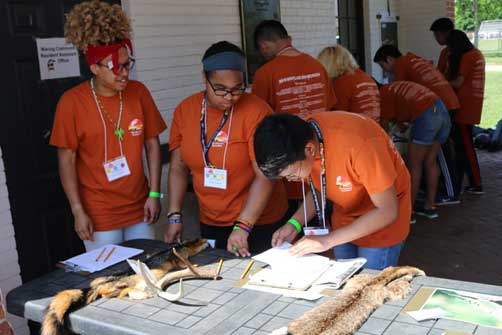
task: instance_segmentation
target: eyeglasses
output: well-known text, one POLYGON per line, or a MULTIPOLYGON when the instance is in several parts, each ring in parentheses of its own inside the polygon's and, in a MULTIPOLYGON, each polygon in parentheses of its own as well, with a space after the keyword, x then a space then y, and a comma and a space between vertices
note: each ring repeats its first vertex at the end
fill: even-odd
POLYGON ((118 66, 116 68, 110 69, 109 65, 107 64, 96 63, 96 65, 100 66, 105 67, 111 70, 116 74, 120 72, 125 69, 125 70, 129 71, 133 69, 135 63, 135 59, 131 58, 129 58, 128 61, 123 64, 118 64, 118 66))
POLYGON ((225 95, 230 94, 233 96, 238 96, 242 95, 245 90, 245 87, 241 86, 239 87, 235 87, 231 89, 221 88, 215 88, 212 82, 208 79, 207 75, 206 74, 206 79, 214 92, 216 96, 227 96, 225 95))

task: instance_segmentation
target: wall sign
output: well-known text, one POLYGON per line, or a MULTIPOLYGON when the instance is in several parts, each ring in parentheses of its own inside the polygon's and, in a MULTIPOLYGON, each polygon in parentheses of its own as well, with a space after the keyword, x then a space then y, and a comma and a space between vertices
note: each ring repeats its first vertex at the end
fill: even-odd
POLYGON ((262 21, 272 19, 280 21, 280 4, 279 0, 240 0, 241 22, 241 29, 243 45, 247 60, 247 69, 246 76, 248 85, 251 83, 255 72, 265 61, 264 59, 254 45, 254 31, 256 26, 262 21))
POLYGON ((78 50, 71 44, 66 42, 64 38, 38 38, 36 40, 41 80, 63 78, 80 76, 80 67, 78 50))

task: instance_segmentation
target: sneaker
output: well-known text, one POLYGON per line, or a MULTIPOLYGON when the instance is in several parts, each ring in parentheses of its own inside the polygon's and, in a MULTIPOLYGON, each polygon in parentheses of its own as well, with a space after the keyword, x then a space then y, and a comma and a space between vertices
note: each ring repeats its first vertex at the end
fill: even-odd
POLYGON ((423 216, 429 219, 433 219, 438 217, 439 216, 435 208, 426 208, 423 206, 419 206, 414 209, 414 213, 417 215, 423 216))
POLYGON ((460 204, 460 200, 456 197, 452 197, 445 195, 438 195, 437 197, 436 195, 435 204, 437 206, 442 206, 451 205, 460 204))
POLYGON ((466 193, 475 194, 484 194, 484 192, 482 186, 469 186, 464 189, 466 193))
POLYGON ((411 216, 410 221, 410 225, 415 224, 416 222, 416 217, 414 213, 412 213, 411 216))

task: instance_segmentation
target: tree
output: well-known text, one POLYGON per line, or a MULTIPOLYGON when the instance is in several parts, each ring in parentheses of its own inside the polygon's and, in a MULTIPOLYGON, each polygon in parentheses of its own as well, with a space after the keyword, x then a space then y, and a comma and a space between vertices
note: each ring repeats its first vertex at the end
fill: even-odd
MULTIPOLYGON (((468 31, 474 31, 474 23, 473 0, 455 0, 455 22, 456 28, 461 30, 468 31)), ((480 24, 482 21, 489 20, 502 19, 502 0, 478 0, 478 19, 480 24)))

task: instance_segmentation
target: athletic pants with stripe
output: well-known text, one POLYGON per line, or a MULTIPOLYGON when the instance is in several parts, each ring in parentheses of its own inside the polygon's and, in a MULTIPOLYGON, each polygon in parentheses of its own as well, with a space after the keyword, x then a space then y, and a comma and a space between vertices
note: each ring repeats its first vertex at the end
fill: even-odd
POLYGON ((473 125, 455 123, 452 132, 455 144, 455 154, 457 177, 457 190, 460 192, 464 175, 467 174, 470 187, 475 187, 482 186, 480 170, 477 155, 474 146, 472 137, 473 125))

